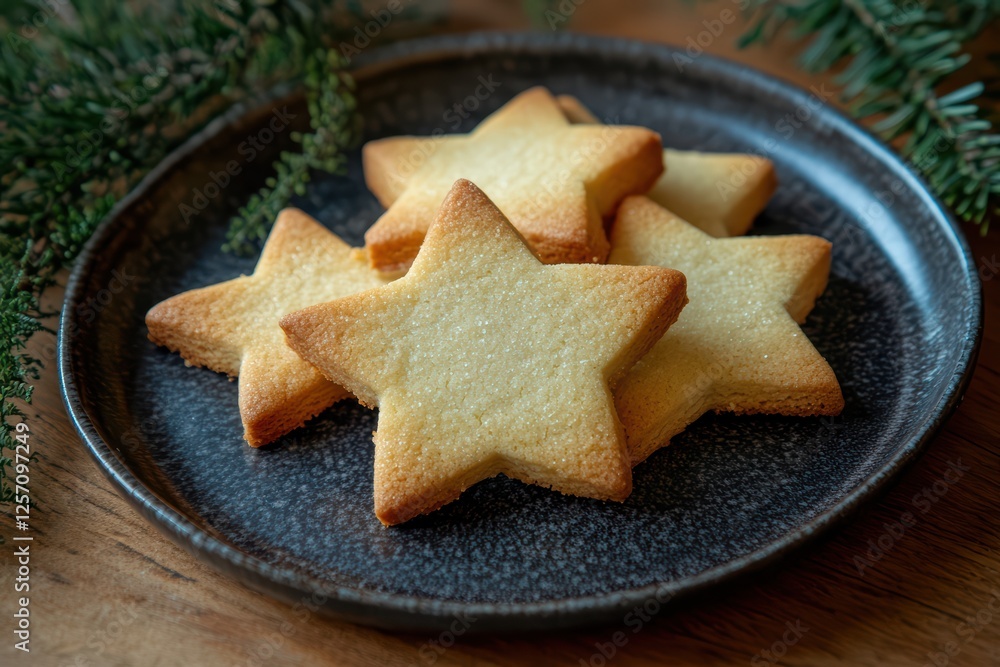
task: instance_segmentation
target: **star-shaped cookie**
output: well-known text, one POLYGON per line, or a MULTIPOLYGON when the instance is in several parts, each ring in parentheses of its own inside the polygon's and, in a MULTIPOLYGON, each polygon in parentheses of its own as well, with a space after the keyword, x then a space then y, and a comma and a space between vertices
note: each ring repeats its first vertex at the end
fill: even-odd
POLYGON ((648 129, 624 126, 586 126, 569 124, 552 94, 543 88, 533 88, 515 97, 467 135, 447 135, 435 137, 396 137, 368 142, 363 149, 364 172, 368 186, 387 210, 364 236, 372 266, 386 272, 406 267, 413 260, 444 196, 456 180, 464 177, 478 184, 512 222, 543 262, 604 262, 609 248, 601 216, 610 216, 623 197, 647 191, 663 170, 660 136, 648 129))
POLYGON ((333 384, 288 348, 278 322, 285 313, 385 284, 388 280, 369 268, 366 258, 310 217, 296 209, 285 209, 278 217, 253 274, 174 296, 151 309, 145 319, 151 341, 180 353, 188 365, 203 366, 238 378, 239 407, 246 441, 254 448, 268 443, 304 424, 309 419, 349 394, 343 388, 333 384))
POLYGON ((498 209, 472 182, 459 180, 446 197, 408 274, 391 284, 287 315, 280 320, 290 346, 335 382, 346 387, 366 405, 380 407, 375 442, 374 500, 376 516, 386 525, 400 523, 452 501, 470 485, 499 473, 569 494, 622 501, 631 491, 630 466, 610 389, 676 318, 685 301, 683 275, 670 269, 582 264, 543 265, 498 209))
MULTIPOLYGON (((764 209, 777 187, 777 180, 772 162, 764 157, 748 154, 683 151, 666 148, 663 154, 666 170, 647 193, 649 198, 672 211, 685 220, 716 237, 740 236, 746 233, 759 213, 764 209)), ((575 97, 564 95, 557 98, 559 105, 570 122, 585 124, 600 123, 598 119, 575 97)))
POLYGON ((640 462, 707 411, 804 415, 838 415, 845 404, 834 372, 799 328, 825 287, 830 267, 830 243, 823 239, 804 235, 715 239, 645 197, 630 197, 623 202, 612 230, 612 264, 670 266, 686 273, 690 302, 672 328, 625 377, 616 390, 616 406, 626 431, 632 464, 640 462))

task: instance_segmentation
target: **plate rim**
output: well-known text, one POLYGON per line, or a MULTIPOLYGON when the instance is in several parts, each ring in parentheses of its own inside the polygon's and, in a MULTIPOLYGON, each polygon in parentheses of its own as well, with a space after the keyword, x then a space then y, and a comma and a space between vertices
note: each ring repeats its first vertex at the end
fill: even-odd
MULTIPOLYGON (((320 594, 323 610, 346 620, 395 629, 443 629, 460 613, 480 619, 472 628, 479 632, 537 628, 535 621, 546 618, 548 628, 569 627, 608 621, 625 610, 659 595, 687 597, 773 564, 841 523, 865 503, 873 500, 923 453, 964 397, 976 366, 983 330, 983 298, 975 262, 958 222, 933 194, 923 179, 887 146, 836 108, 824 106, 821 116, 918 193, 964 261, 964 276, 972 306, 954 373, 933 411, 928 413, 922 433, 901 444, 883 464, 825 512, 758 549, 726 563, 668 583, 655 583, 632 589, 537 602, 509 603, 468 602, 365 590, 333 584, 287 567, 276 566, 242 552, 202 529, 141 482, 115 454, 88 415, 74 371, 72 351, 80 331, 74 305, 79 303, 88 281, 89 268, 101 251, 123 231, 122 215, 146 196, 162 176, 233 124, 279 101, 299 98, 286 86, 279 86, 266 95, 236 104, 191 136, 148 173, 137 186, 115 205, 80 252, 68 280, 58 330, 59 385, 69 419, 98 468, 133 508, 182 549, 250 587, 292 603, 320 594)), ((499 52, 588 53, 661 61, 686 55, 682 48, 632 39, 564 33, 488 32, 421 37, 374 49, 358 57, 351 71, 359 81, 392 69, 435 60, 499 52)), ((697 76, 724 81, 739 79, 755 88, 765 88, 795 104, 808 102, 809 94, 798 86, 740 63, 704 53, 686 66, 697 76)))

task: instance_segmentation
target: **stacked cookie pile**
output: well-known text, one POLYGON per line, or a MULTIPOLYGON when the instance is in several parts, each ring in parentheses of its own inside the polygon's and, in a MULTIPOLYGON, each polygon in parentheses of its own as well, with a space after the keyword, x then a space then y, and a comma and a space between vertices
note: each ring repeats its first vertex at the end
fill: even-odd
POLYGON ((837 415, 844 404, 834 372, 798 328, 827 284, 831 244, 813 236, 735 238, 745 233, 776 187, 772 165, 761 157, 663 151, 658 134, 644 128, 600 125, 578 101, 535 88, 516 97, 467 135, 387 138, 366 144, 363 155, 366 183, 387 210, 365 234, 366 248, 353 249, 302 212, 290 208, 280 214, 253 275, 180 294, 154 307, 146 317, 150 340, 180 353, 186 362, 239 377, 239 406, 247 442, 254 447, 273 442, 348 395, 379 411, 375 443, 374 512, 385 525, 400 523, 450 502, 473 483, 500 473, 569 494, 622 501, 631 493, 631 469, 707 411, 801 415, 837 415))

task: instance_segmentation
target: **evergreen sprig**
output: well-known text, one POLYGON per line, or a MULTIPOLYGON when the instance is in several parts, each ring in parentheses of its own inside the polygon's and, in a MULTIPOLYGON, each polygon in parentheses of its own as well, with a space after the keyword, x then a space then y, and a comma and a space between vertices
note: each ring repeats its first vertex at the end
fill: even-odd
POLYGON ((888 140, 896 140, 903 157, 925 176, 933 189, 959 216, 977 223, 985 234, 1000 193, 1000 135, 992 131, 992 123, 976 101, 985 92, 980 81, 955 88, 953 75, 971 59, 964 47, 991 21, 1000 15, 1000 0, 907 0, 752 0, 748 11, 756 20, 740 42, 744 45, 766 40, 788 25, 794 37, 810 39, 800 58, 809 71, 820 72, 843 66, 835 81, 842 86, 842 96, 856 117, 873 120, 872 129, 888 140))
MULTIPOLYGON (((38 1, 8 0, 0 10, 0 219, 0 502, 9 502, 13 494, 6 477, 9 460, 2 451, 14 448, 13 420, 24 420, 23 405, 31 402, 32 386, 44 361, 25 353, 26 345, 35 333, 50 330, 43 322, 55 313, 43 312, 39 297, 71 262, 116 201, 187 136, 227 106, 279 81, 302 81, 316 88, 309 108, 331 128, 346 127, 351 107, 324 68, 334 63, 316 58, 332 37, 323 30, 334 2, 321 0, 171 0, 163 2, 124 3, 117 0, 38 1)), ((338 130, 323 130, 303 139, 303 168, 337 168, 338 130)), ((278 174, 273 190, 285 190, 286 174, 278 174)))
POLYGON ((292 133, 292 139, 301 146, 298 152, 283 151, 273 166, 275 175, 267 179, 265 187, 251 197, 247 203, 231 221, 224 250, 250 255, 259 249, 279 211, 286 206, 292 195, 304 195, 311 169, 333 173, 342 172, 346 163, 344 151, 359 137, 352 78, 343 71, 345 64, 342 57, 334 51, 320 49, 307 65, 305 77, 311 134, 292 133))

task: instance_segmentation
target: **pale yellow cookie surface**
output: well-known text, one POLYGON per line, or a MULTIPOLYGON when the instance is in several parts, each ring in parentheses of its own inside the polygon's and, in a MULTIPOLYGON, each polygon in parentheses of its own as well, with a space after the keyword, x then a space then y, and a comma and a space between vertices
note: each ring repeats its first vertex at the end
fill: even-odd
POLYGON ((631 490, 631 469, 610 389, 676 318, 685 301, 683 275, 671 269, 580 264, 543 265, 496 207, 472 182, 458 181, 445 199, 415 262, 404 278, 385 286, 288 315, 280 320, 290 345, 331 379, 351 390, 364 404, 380 407, 375 442, 374 498, 376 515, 384 524, 396 524, 449 503, 471 484, 500 473, 565 493, 621 501, 631 490))
POLYGON ((365 235, 372 267, 387 271, 406 266, 413 260, 444 196, 456 180, 464 177, 478 184, 512 222, 543 262, 604 262, 608 248, 602 217, 611 215, 623 196, 645 192, 662 172, 662 149, 658 135, 648 129, 623 126, 594 126, 570 125, 553 96, 543 88, 534 88, 520 94, 481 123, 471 134, 434 137, 396 137, 368 142, 362 151, 367 186, 388 209, 365 235))
POLYGON ((387 283, 386 279, 368 267, 367 259, 303 212, 287 208, 278 217, 253 274, 177 295, 153 307, 145 317, 150 340, 179 353, 189 365, 201 366, 239 378, 239 406, 246 441, 253 446, 263 446, 297 427, 348 394, 345 389, 331 383, 288 348, 278 322, 282 314, 387 283))
MULTIPOLYGON (((684 151, 666 148, 663 157, 666 170, 647 193, 648 197, 714 237, 740 236, 746 233, 759 213, 763 210, 778 185, 772 161, 762 157, 748 154, 684 151)), ((588 124, 601 122, 573 96, 564 95, 557 98, 560 106, 570 122, 588 124)))
POLYGON ((623 202, 612 230, 612 264, 670 266, 686 273, 690 302, 672 328, 625 377, 616 390, 616 405, 626 431, 633 464, 640 462, 707 411, 804 415, 836 415, 843 409, 843 397, 833 370, 799 328, 826 285, 830 264, 830 243, 823 239, 806 235, 715 239, 645 197, 630 197, 623 202))

